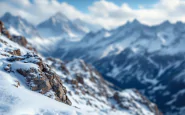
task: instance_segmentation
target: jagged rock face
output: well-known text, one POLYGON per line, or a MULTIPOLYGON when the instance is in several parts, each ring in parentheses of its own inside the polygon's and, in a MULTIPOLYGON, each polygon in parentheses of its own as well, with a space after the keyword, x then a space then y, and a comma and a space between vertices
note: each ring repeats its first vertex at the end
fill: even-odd
POLYGON ((21 66, 21 64, 19 65, 18 63, 30 63, 38 66, 38 68, 33 67, 27 68, 14 68, 13 66, 12 70, 8 70, 6 66, 5 70, 14 72, 18 72, 20 74, 25 77, 27 84, 30 88, 30 89, 34 91, 38 91, 43 94, 45 94, 51 91, 55 92, 54 93, 54 95, 53 95, 57 101, 63 102, 69 105, 71 105, 72 104, 70 100, 68 98, 66 93, 67 93, 66 89, 63 85, 61 80, 59 76, 53 71, 51 69, 48 65, 43 63, 42 59, 37 56, 37 55, 28 53, 28 54, 21 56, 13 56, 7 59, 7 60, 12 63, 8 65, 10 69, 11 67, 11 65, 16 66, 21 66), (16 65, 13 64, 17 63, 16 64, 16 65))

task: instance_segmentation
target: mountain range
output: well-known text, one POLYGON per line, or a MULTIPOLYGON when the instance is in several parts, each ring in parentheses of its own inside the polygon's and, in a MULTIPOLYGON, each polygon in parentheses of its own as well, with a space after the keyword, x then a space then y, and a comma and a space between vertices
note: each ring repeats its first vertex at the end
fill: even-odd
MULTIPOLYGON (((94 32, 91 26, 83 26, 86 25, 90 25, 77 20, 73 21, 69 20, 66 16, 60 13, 58 13, 35 27, 41 38, 34 39, 30 39, 30 41, 43 56, 52 56, 52 57, 70 61, 76 58, 81 59, 94 66, 102 74, 103 78, 110 82, 120 89, 134 88, 138 89, 141 93, 149 98, 153 102, 155 102, 165 115, 183 115, 185 103, 182 101, 185 96, 184 86, 185 66, 185 52, 184 48, 185 40, 185 24, 181 22, 177 22, 173 24, 168 21, 166 21, 158 25, 153 26, 149 26, 141 23, 136 19, 121 26, 115 29, 111 30, 102 29, 94 32), (47 29, 51 29, 48 33, 47 29)), ((5 20, 5 25, 12 25, 20 34, 22 32, 19 25, 18 27, 5 20)), ((26 32, 21 35, 29 36, 26 32)), ((27 29, 34 26, 26 26, 27 29)), ((6 27, 11 30, 10 26, 6 27)), ((5 15, 0 19, 4 19, 5 15)))
POLYGON ((162 114, 156 105, 150 101, 137 90, 135 89, 127 89, 120 91, 116 89, 116 86, 106 81, 96 69, 92 66, 84 62, 85 61, 80 59, 76 59, 69 61, 64 61, 60 59, 54 58, 49 58, 41 56, 37 52, 25 37, 21 35, 15 35, 9 32, 6 27, 2 21, 0 21, 0 90, 0 114, 5 115, 20 115, 24 114, 45 115, 54 115, 58 114, 61 115, 65 114, 70 115, 108 115, 106 114, 115 115, 113 114, 120 115, 124 114, 127 115, 162 115, 162 114))

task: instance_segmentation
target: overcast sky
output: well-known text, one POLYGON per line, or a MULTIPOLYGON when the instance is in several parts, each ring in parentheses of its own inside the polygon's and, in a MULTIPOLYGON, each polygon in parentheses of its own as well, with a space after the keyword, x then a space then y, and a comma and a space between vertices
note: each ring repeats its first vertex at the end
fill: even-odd
POLYGON ((66 15, 70 19, 74 19, 79 18, 88 22, 91 23, 99 24, 108 29, 116 27, 134 19, 138 19, 142 23, 150 25, 158 24, 166 20, 170 20, 172 22, 181 21, 185 22, 185 0, 0 0, 0 17, 6 12, 10 12, 14 15, 19 15, 35 25, 45 20, 57 12, 61 12, 66 15))

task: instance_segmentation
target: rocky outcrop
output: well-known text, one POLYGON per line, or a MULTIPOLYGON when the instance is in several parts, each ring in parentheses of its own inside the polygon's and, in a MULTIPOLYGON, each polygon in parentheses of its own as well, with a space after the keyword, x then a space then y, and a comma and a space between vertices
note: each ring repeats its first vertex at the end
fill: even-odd
POLYGON ((4 25, 2 21, 0 21, 0 32, 1 34, 4 27, 4 25))
POLYGON ((20 56, 21 56, 21 52, 20 49, 15 49, 13 50, 8 50, 7 52, 11 54, 11 55, 20 56))
POLYGON ((12 41, 16 42, 17 43, 22 46, 26 47, 28 43, 25 37, 21 36, 19 36, 13 35, 12 37, 12 41))
POLYGON ((30 88, 31 90, 40 92, 42 94, 46 94, 50 96, 47 97, 55 97, 55 100, 65 103, 69 105, 73 105, 72 104, 67 95, 67 91, 62 82, 60 78, 55 72, 51 70, 51 67, 44 63, 43 62, 41 58, 36 55, 32 53, 27 53, 26 55, 20 56, 13 56, 7 59, 11 64, 8 64, 5 68, 6 71, 11 72, 17 72, 23 76, 25 77, 27 84, 30 88), (15 63, 17 64, 15 65, 19 67, 20 68, 11 67, 12 64, 14 64, 15 63), (28 66, 31 64, 32 66, 28 68, 29 67, 21 67, 22 64, 28 66), (47 93, 52 92, 50 91, 54 92, 54 95, 50 95, 47 93), (18 63, 15 62, 20 62, 18 63), (35 65, 32 65, 33 64, 35 65))
POLYGON ((36 51, 36 49, 31 46, 31 43, 30 45, 24 36, 11 35, 8 30, 4 27, 4 24, 1 20, 0 22, 0 33, 8 38, 12 41, 17 43, 22 46, 30 50, 36 51))

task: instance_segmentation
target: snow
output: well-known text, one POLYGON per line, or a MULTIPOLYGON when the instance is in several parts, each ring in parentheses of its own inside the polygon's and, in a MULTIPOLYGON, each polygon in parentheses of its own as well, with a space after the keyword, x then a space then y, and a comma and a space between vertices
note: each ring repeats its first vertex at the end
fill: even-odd
POLYGON ((79 111, 73 107, 63 104, 54 100, 42 95, 35 92, 33 92, 21 86, 22 87, 17 88, 12 85, 14 83, 15 79, 7 73, 0 71, 0 102, 1 108, 0 106, 0 111, 8 115, 12 114, 16 115, 25 114, 40 114, 47 113, 58 114, 63 113, 72 115, 76 115, 79 111), (43 112, 46 111, 48 112, 43 112), (29 98, 30 97, 32 98, 29 98))
POLYGON ((21 34, 20 33, 16 31, 17 30, 12 27, 10 27, 9 30, 10 33, 16 35, 20 36, 21 34))
POLYGON ((178 98, 178 96, 183 96, 181 95, 185 94, 185 89, 183 89, 179 91, 175 94, 174 93, 172 97, 173 99, 165 104, 169 105, 172 105, 178 98))
POLYGON ((136 53, 140 50, 138 48, 134 47, 131 48, 134 53, 136 53))
POLYGON ((153 85, 157 84, 159 81, 156 79, 150 78, 152 79, 148 78, 146 77, 148 76, 144 75, 143 78, 142 82, 145 83, 149 83, 153 85))
POLYGON ((107 32, 106 32, 104 36, 106 38, 110 37, 111 35, 111 33, 107 32))
POLYGON ((120 68, 118 68, 116 64, 113 63, 115 62, 111 62, 111 64, 113 67, 112 72, 111 70, 108 74, 107 72, 107 76, 114 78, 120 73, 120 68))
POLYGON ((164 86, 160 84, 159 86, 155 86, 153 89, 153 92, 160 90, 162 90, 166 89, 166 86, 164 86))
POLYGON ((100 58, 104 58, 104 57, 108 56, 109 53, 114 50, 113 46, 112 45, 110 46, 105 50, 100 58))
POLYGON ((164 46, 166 44, 166 40, 161 36, 160 35, 159 33, 158 36, 164 46))
POLYGON ((6 49, 21 49, 21 54, 23 54, 23 55, 27 53, 27 52, 31 52, 29 50, 24 48, 16 43, 14 43, 14 42, 9 40, 9 39, 2 35, 0 35, 0 39, 1 39, 6 42, 7 42, 9 47, 8 48, 5 44, 1 44, 1 45, 0 49, 4 51, 6 49))
POLYGON ((31 68, 39 69, 38 68, 38 66, 32 63, 28 63, 18 62, 14 62, 11 66, 12 69, 15 70, 21 69, 28 70, 31 68))

